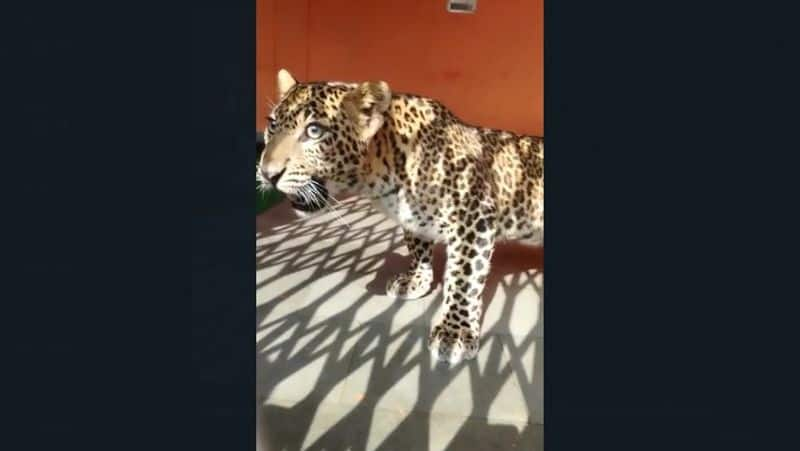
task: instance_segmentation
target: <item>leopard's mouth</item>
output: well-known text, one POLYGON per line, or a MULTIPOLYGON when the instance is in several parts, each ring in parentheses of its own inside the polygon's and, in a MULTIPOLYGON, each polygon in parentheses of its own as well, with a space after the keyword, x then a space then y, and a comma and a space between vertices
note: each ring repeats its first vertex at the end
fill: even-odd
POLYGON ((308 183, 302 186, 293 194, 287 195, 292 207, 296 210, 308 213, 320 211, 327 206, 329 195, 324 183, 321 179, 313 177, 308 183))

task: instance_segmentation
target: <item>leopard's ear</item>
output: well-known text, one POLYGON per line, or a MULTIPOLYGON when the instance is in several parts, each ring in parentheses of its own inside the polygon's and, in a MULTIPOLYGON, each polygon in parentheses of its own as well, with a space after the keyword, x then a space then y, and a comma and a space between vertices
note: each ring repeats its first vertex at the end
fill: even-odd
POLYGON ((277 76, 277 87, 279 98, 283 98, 285 95, 297 82, 287 69, 279 69, 277 76))
POLYGON ((383 81, 367 82, 362 83, 353 89, 343 98, 342 105, 345 112, 351 120, 355 123, 361 139, 366 142, 378 131, 385 121, 384 113, 388 110, 391 101, 392 93, 387 83, 383 81))

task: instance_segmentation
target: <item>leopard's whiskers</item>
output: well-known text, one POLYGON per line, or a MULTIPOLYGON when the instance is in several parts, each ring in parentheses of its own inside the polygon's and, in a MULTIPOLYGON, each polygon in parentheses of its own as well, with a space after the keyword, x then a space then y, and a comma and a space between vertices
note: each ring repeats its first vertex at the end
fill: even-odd
MULTIPOLYGON (((327 211, 331 212, 334 217, 340 224, 346 228, 348 232, 351 231, 349 224, 345 221, 343 216, 338 210, 335 205, 325 201, 324 197, 320 191, 317 183, 312 181, 309 185, 311 190, 319 201, 319 204, 324 206, 327 211)), ((332 199, 337 202, 339 201, 335 199, 328 192, 328 198, 332 199)))

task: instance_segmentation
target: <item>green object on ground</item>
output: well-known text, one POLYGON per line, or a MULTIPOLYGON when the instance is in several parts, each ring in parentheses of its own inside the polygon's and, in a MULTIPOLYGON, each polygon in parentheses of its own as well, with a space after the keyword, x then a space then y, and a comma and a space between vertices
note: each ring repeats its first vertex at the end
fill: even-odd
POLYGON ((283 197, 280 192, 274 190, 260 191, 257 187, 256 192, 256 215, 261 213, 282 200, 283 197))

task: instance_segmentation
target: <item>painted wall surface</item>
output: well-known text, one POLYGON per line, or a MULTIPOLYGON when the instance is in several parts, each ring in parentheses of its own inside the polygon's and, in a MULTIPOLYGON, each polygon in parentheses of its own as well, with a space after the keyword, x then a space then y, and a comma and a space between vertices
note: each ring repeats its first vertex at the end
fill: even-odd
POLYGON ((337 80, 346 81, 385 80, 394 91, 415 93, 439 99, 467 123, 543 136, 543 0, 479 0, 476 14, 447 13, 445 0, 390 1, 360 0, 257 0, 257 130, 263 130, 268 109, 268 99, 275 100, 275 73, 283 66, 300 80, 337 80))

